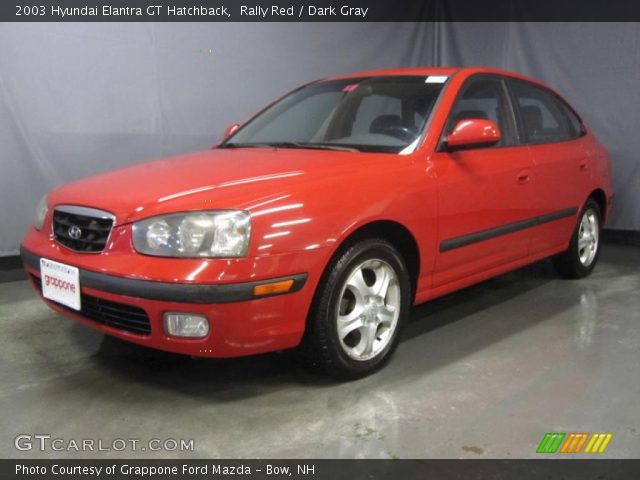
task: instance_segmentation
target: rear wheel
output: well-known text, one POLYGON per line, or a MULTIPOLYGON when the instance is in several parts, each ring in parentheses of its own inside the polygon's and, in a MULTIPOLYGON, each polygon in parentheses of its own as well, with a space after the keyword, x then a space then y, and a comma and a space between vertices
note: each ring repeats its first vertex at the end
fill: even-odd
POLYGON ((342 252, 332 261, 319 287, 303 342, 303 350, 307 361, 314 369, 341 379, 353 379, 363 377, 379 369, 389 360, 399 341, 399 334, 409 312, 411 300, 411 289, 408 271, 401 256, 392 245, 382 239, 369 239, 358 242, 342 252))
POLYGON ((576 279, 585 277, 591 273, 597 261, 600 248, 601 215, 599 206, 593 199, 589 199, 587 202, 580 215, 568 250, 554 257, 554 264, 556 269, 563 277, 576 279))

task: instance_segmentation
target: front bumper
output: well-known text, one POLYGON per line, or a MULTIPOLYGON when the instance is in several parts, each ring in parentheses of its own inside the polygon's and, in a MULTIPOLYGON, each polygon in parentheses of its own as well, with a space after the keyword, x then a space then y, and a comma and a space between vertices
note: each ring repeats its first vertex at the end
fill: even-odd
MULTIPOLYGON (((81 269, 80 274, 80 284, 91 289, 120 295, 124 295, 153 300, 201 304, 228 303, 264 298, 264 296, 256 297, 254 293, 254 287, 266 284, 267 280, 218 285, 174 283, 125 278, 81 269)), ((268 284, 293 279, 293 285, 287 293, 293 293, 299 291, 306 283, 307 273, 268 279, 268 284)), ((33 271, 39 271, 40 256, 21 247, 21 257, 23 264, 33 271)))
MULTIPOLYGON (((91 270, 81 264, 88 258, 86 254, 70 254, 67 250, 56 256, 57 249, 52 249, 48 239, 37 238, 37 234, 27 236, 21 250, 23 262, 33 284, 41 295, 39 262, 41 257, 79 267, 81 291, 86 308, 79 312, 43 298, 51 308, 79 322, 110 335, 153 348, 189 355, 213 357, 227 357, 248 355, 296 347, 301 340, 318 274, 302 273, 265 277, 256 271, 247 276, 261 279, 219 284, 173 281, 154 281, 149 279, 133 278, 91 270), (208 336, 201 339, 189 339, 168 336, 164 330, 163 317, 166 312, 194 313, 206 316, 210 326, 208 336), (285 294, 255 297, 254 286, 287 279, 293 280, 293 287, 285 294), (133 315, 131 322, 137 322, 146 313, 149 329, 121 328, 120 316, 133 315), (108 312, 116 321, 103 321, 100 312, 108 312)), ((313 272, 319 260, 312 255, 304 254, 304 261, 278 258, 272 260, 288 265, 307 266, 313 272)), ((274 273, 278 269, 271 266, 265 270, 274 273)), ((253 267, 257 262, 248 260, 253 267)))

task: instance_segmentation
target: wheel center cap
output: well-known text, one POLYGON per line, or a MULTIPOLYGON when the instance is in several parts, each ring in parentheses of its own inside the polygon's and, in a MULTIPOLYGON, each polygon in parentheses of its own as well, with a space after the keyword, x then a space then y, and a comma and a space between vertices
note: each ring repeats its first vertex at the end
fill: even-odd
POLYGON ((364 309, 364 318, 367 323, 376 323, 380 310, 380 302, 376 298, 372 297, 368 299, 364 309))

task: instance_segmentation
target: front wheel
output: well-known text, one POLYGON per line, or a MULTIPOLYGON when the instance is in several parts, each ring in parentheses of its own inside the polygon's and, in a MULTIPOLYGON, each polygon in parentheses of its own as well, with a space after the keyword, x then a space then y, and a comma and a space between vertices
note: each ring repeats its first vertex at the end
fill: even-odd
POLYGON ((594 268, 598 258, 600 247, 601 213, 598 205, 593 199, 589 199, 582 211, 572 237, 568 250, 554 257, 554 264, 557 271, 563 276, 567 278, 577 279, 588 276, 594 268))
POLYGON ((403 259, 391 244, 381 239, 367 239, 353 245, 337 255, 330 265, 320 285, 310 316, 302 347, 307 361, 316 369, 340 379, 352 379, 364 377, 379 369, 389 360, 399 341, 399 335, 408 315, 411 303, 411 286, 407 269, 403 259))

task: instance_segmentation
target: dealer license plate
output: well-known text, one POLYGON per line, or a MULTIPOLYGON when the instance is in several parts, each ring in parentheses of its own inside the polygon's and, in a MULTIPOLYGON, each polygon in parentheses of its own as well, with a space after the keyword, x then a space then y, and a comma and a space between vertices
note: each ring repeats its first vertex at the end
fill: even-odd
POLYGON ((53 301, 69 307, 77 311, 81 310, 79 272, 78 268, 43 258, 40 258, 40 268, 42 284, 42 292, 44 297, 53 301))

